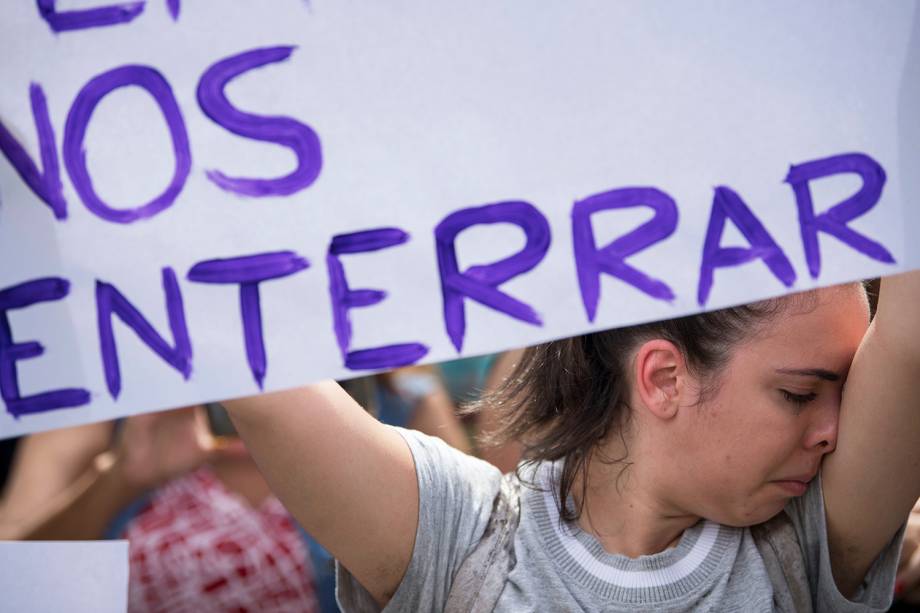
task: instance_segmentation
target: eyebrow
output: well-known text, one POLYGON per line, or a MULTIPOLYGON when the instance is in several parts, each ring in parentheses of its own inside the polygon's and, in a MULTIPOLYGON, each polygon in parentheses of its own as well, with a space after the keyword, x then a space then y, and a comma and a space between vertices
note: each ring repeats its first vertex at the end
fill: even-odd
POLYGON ((838 373, 818 368, 810 368, 808 369, 777 369, 776 372, 783 374, 810 377, 814 377, 828 381, 838 381, 842 378, 838 373))

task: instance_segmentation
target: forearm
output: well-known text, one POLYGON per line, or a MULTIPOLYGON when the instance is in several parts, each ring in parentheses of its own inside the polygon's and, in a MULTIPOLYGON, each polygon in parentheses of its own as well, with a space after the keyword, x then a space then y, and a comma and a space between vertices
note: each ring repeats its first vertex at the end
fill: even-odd
POLYGON ((127 483, 120 471, 120 466, 107 454, 103 454, 86 473, 49 505, 42 517, 35 520, 20 538, 24 540, 95 540, 103 537, 106 527, 122 508, 144 492, 140 489, 127 483))

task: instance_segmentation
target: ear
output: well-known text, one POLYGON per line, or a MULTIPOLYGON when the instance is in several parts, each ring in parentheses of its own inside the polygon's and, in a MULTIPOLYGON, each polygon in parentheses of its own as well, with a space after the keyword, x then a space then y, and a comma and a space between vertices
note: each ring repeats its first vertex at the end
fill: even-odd
POLYGON ((652 415, 665 420, 670 419, 676 415, 680 404, 679 399, 687 374, 685 363, 682 353, 672 342, 662 339, 655 339, 646 342, 639 347, 635 361, 635 391, 642 403, 652 415))

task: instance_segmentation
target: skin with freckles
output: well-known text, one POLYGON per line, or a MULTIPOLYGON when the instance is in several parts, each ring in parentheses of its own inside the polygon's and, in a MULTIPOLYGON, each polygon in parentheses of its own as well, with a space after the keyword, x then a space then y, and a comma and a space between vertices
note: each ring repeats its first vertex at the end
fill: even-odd
POLYGON ((823 457, 835 449, 843 385, 851 362, 869 324, 869 311, 863 289, 852 286, 816 291, 814 304, 806 308, 790 306, 733 349, 723 369, 708 376, 692 373, 678 349, 669 341, 654 338, 635 349, 629 421, 622 438, 612 435, 589 465, 588 495, 581 527, 595 534, 609 551, 635 556, 654 553, 676 543, 682 532, 702 518, 733 526, 751 526, 778 514, 792 497, 801 495, 817 473, 823 457), (625 457, 629 464, 604 462, 603 458, 625 457))

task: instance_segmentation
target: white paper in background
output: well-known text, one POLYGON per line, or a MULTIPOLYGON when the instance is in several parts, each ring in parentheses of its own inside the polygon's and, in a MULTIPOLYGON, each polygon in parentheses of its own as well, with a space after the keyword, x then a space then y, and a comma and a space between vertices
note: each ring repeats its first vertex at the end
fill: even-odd
POLYGON ((0 607, 3 611, 27 613, 124 613, 127 609, 128 571, 128 541, 116 541, 18 542, 0 541, 0 607))
MULTIPOLYGON (((68 217, 59 222, 0 155, 0 289, 50 275, 70 281, 68 297, 9 312, 13 340, 42 342, 42 356, 15 362, 22 396, 67 387, 85 388, 92 400, 84 406, 14 417, 0 410, 0 437, 258 392, 244 353, 238 288, 188 282, 189 268, 204 260, 280 250, 291 250, 310 261, 308 270, 260 285, 266 365, 264 390, 279 389, 323 378, 363 374, 345 367, 334 333, 326 254, 333 235, 394 226, 410 234, 402 246, 342 256, 350 287, 385 289, 389 296, 376 306, 351 310, 352 350, 413 341, 429 347, 424 363, 458 357, 445 329, 434 227, 459 209, 512 200, 528 201, 547 218, 551 244, 539 265, 499 287, 539 313, 543 326, 533 326, 466 299, 463 355, 474 355, 634 322, 671 317, 794 291, 920 267, 916 235, 920 218, 920 67, 916 2, 658 2, 471 0, 467 2, 286 0, 264 3, 181 2, 178 20, 170 18, 165 1, 148 0, 134 22, 54 34, 30 2, 5 3, 0 10, 0 120, 36 161, 39 143, 29 101, 30 83, 42 85, 55 134, 68 217), (151 66, 170 83, 190 139, 191 172, 174 204, 151 218, 125 225, 104 221, 84 206, 61 156, 66 119, 78 92, 95 76, 127 64, 151 66), (628 259, 629 264, 671 286, 673 301, 655 300, 611 276, 602 276, 597 318, 589 322, 582 302, 573 254, 571 215, 573 201, 619 187, 653 186, 674 198, 680 214, 675 234, 628 259), (286 116, 312 128, 321 142, 323 166, 315 183, 288 196, 248 197, 221 190, 206 175, 214 169, 230 176, 272 178, 290 173, 297 161, 285 146, 241 137, 210 120, 195 98, 199 78, 214 63, 247 50, 283 45, 296 47, 288 59, 246 72, 230 82, 225 91, 234 107, 259 116, 286 116), (822 270, 817 280, 808 274, 794 195, 784 180, 791 165, 853 152, 866 154, 883 166, 888 178, 878 203, 848 226, 888 248, 896 264, 875 261, 831 236, 821 234, 822 270), (192 372, 187 382, 116 319, 114 326, 123 386, 117 400, 106 390, 93 291, 98 280, 113 284, 171 344, 160 273, 168 265, 177 275, 193 350, 192 372), (701 253, 716 185, 735 190, 787 255, 797 279, 788 290, 760 260, 718 271, 706 305, 697 302, 701 253)), ((126 86, 103 97, 92 115, 83 144, 88 169, 99 196, 117 210, 135 207, 158 195, 173 175, 174 155, 162 114, 148 93, 126 86)), ((503 224, 470 228, 456 240, 460 268, 501 260, 525 244, 519 227, 503 224)), ((649 219, 649 208, 595 214, 594 233, 601 246, 649 219)), ((812 183, 816 212, 823 212, 860 188, 855 175, 839 175, 812 183)), ((60 1, 59 11, 106 6, 101 1, 60 1)), ((721 245, 747 246, 741 234, 728 223, 721 245)))

